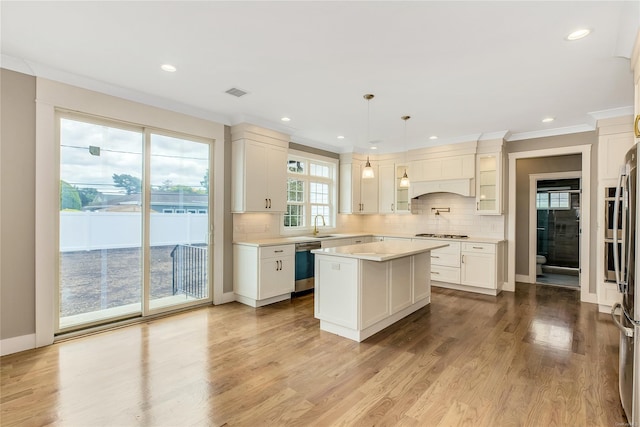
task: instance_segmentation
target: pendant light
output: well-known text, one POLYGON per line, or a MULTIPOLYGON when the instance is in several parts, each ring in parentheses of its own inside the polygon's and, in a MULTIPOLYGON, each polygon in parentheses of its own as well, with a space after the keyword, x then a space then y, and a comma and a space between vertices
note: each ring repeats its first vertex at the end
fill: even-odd
MULTIPOLYGON (((405 165, 405 169, 399 185, 402 188, 408 188, 410 184, 410 182, 407 173, 406 167, 405 165)), ((405 122, 404 129, 404 147, 405 152, 404 156, 406 161, 406 149, 407 131, 406 129, 407 125, 407 121, 412 117, 408 116, 402 116, 401 119, 405 122)))
MULTIPOLYGON (((367 155, 367 160, 365 166, 362 171, 362 179, 371 179, 375 177, 375 174, 369 160, 369 155, 367 155)), ((366 94, 362 97, 367 100, 367 142, 369 142, 369 137, 370 115, 370 100, 374 98, 374 94, 366 94)))

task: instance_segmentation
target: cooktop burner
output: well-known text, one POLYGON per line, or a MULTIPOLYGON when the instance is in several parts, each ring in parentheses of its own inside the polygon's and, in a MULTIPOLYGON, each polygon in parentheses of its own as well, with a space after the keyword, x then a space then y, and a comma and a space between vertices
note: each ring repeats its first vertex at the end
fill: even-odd
POLYGON ((438 238, 459 239, 465 239, 469 237, 467 235, 447 234, 424 233, 418 233, 420 234, 416 234, 416 237, 427 237, 438 238))

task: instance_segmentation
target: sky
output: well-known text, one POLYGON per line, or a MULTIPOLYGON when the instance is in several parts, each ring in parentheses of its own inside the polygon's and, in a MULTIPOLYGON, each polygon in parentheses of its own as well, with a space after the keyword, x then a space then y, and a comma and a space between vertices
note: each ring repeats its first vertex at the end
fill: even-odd
MULTIPOLYGON (((62 180, 80 188, 94 188, 102 192, 123 192, 120 188, 114 187, 113 174, 127 174, 142 179, 142 169, 144 138, 143 130, 120 128, 62 118, 60 128, 60 176, 62 180), (99 147, 99 156, 95 148, 90 152, 90 147, 99 147)), ((161 186, 168 180, 174 185, 184 185, 199 189, 208 167, 209 145, 184 139, 151 133, 151 187, 161 186)))

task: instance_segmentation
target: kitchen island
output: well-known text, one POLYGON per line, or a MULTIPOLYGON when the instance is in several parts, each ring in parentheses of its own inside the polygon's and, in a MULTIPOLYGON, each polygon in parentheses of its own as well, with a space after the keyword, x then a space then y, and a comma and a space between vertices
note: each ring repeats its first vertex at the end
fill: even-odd
POLYGON ((445 242, 440 243, 413 241, 385 241, 313 250, 315 257, 315 317, 320 319, 320 329, 360 342, 430 303, 430 250, 448 246, 445 242))

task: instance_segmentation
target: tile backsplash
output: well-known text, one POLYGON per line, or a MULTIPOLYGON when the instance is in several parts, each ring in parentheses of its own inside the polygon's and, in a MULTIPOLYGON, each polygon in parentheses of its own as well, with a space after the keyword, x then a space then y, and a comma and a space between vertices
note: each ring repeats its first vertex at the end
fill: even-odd
POLYGON ((504 229, 505 223, 504 215, 475 215, 475 208, 476 198, 466 197, 451 193, 433 193, 411 200, 411 215, 379 215, 363 216, 362 230, 373 233, 400 234, 432 233, 441 234, 464 234, 475 237, 497 238, 502 239, 505 235, 504 229), (436 216, 431 208, 449 208, 449 212, 443 212, 436 216))
MULTIPOLYGON (((410 235, 418 233, 437 233, 464 234, 475 237, 504 238, 505 215, 491 215, 483 216, 475 214, 475 197, 465 197, 450 193, 435 193, 422 196, 412 200, 412 214, 384 215, 337 215, 337 229, 330 231, 335 233, 358 232, 410 235), (436 216, 430 208, 449 208, 450 212, 443 212, 436 216)), ((281 223, 283 217, 279 214, 257 213, 249 214, 233 214, 233 241, 243 241, 273 238, 281 236, 281 223)))

